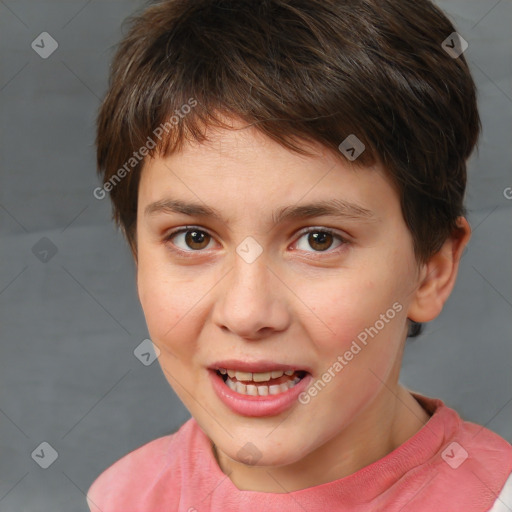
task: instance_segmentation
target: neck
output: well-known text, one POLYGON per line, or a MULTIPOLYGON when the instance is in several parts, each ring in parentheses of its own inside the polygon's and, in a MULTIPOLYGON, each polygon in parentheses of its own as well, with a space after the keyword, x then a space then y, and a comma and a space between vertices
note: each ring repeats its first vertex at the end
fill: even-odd
POLYGON ((427 413, 407 390, 397 384, 393 391, 384 386, 377 396, 352 423, 327 442, 298 462, 288 465, 276 467, 249 466, 231 459, 214 447, 214 452, 218 463, 223 472, 228 475, 236 487, 241 490, 276 493, 292 492, 343 478, 382 458, 402 444, 419 431, 429 418, 427 413))

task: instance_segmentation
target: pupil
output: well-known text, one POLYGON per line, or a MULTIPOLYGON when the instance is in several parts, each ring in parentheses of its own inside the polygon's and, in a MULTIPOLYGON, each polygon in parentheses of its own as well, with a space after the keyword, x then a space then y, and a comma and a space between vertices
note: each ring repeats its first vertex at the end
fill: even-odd
POLYGON ((310 234, 309 238, 309 242, 312 247, 321 250, 325 250, 329 248, 331 244, 329 243, 327 247, 318 247, 318 245, 320 245, 325 244, 329 237, 332 237, 332 235, 326 232, 315 232, 310 234))
POLYGON ((200 231, 194 230, 196 231, 189 231, 186 235, 186 240, 187 244, 193 248, 203 248, 205 239, 207 235, 206 233, 200 231), (195 244, 198 244, 202 247, 196 247, 192 246, 195 244))

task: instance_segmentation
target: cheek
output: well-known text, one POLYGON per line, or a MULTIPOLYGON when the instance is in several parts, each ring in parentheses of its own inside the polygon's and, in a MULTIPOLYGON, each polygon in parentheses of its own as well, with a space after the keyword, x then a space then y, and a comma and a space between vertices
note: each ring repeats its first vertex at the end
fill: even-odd
POLYGON ((303 289, 299 296, 305 297, 304 304, 313 304, 311 308, 312 318, 316 318, 316 322, 321 329, 322 333, 327 333, 327 337, 338 341, 351 339, 357 336, 364 328, 374 324, 384 312, 390 309, 399 296, 398 292, 390 288, 385 280, 378 281, 371 279, 363 278, 355 274, 351 276, 344 276, 337 281, 333 279, 323 283, 317 283, 314 289, 303 289))
POLYGON ((397 361, 402 340, 402 331, 406 315, 397 290, 383 274, 377 272, 351 277, 345 276, 337 282, 331 280, 330 284, 317 285, 315 294, 309 296, 309 300, 315 301, 314 315, 309 315, 310 321, 304 325, 318 353, 317 382, 318 396, 323 397, 315 403, 315 414, 327 423, 339 425, 355 415, 363 403, 368 403, 389 379, 397 361), (333 403, 337 404, 336 420, 333 419, 333 403), (317 316, 323 321, 318 321, 317 316))
POLYGON ((140 258, 137 274, 137 282, 139 298, 144 314, 148 330, 153 342, 162 349, 168 348, 177 354, 193 345, 188 342, 183 344, 183 340, 190 340, 192 335, 188 331, 193 327, 194 305, 199 299, 189 291, 195 289, 192 282, 172 278, 154 259, 149 265, 144 258, 140 258))
MULTIPOLYGON (((317 349, 324 371, 333 366, 340 356, 344 358, 343 374, 358 378, 361 377, 360 367, 373 369, 376 374, 384 376, 393 364, 397 356, 397 352, 401 344, 403 330, 406 320, 406 308, 401 302, 403 294, 400 290, 400 286, 393 278, 391 267, 387 272, 374 268, 373 272, 354 272, 351 276, 347 271, 338 279, 332 279, 327 282, 317 282, 313 290, 305 288, 300 292, 305 304, 314 304, 303 325, 317 349)), ((367 379, 368 370, 364 375, 367 379)))

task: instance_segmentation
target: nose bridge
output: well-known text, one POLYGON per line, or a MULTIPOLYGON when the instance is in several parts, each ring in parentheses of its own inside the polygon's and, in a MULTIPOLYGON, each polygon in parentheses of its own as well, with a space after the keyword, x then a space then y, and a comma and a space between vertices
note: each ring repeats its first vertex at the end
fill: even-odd
POLYGON ((249 312, 254 309, 263 307, 265 303, 274 300, 269 286, 271 275, 267 259, 263 256, 257 257, 254 261, 246 260, 238 254, 234 258, 233 267, 230 278, 225 291, 225 296, 235 301, 245 303, 245 311, 249 312))
POLYGON ((233 267, 230 286, 234 293, 244 295, 249 293, 251 300, 258 300, 265 288, 268 284, 270 270, 268 266, 269 262, 268 253, 260 243, 251 236, 246 236, 236 247, 235 253, 233 256, 233 267))
POLYGON ((233 267, 224 281, 216 307, 215 321, 218 325, 226 328, 242 337, 250 338, 265 328, 282 329, 286 325, 287 319, 285 302, 286 298, 281 292, 283 291, 270 267, 268 259, 262 251, 255 251, 256 247, 250 240, 239 245, 233 259, 233 267))

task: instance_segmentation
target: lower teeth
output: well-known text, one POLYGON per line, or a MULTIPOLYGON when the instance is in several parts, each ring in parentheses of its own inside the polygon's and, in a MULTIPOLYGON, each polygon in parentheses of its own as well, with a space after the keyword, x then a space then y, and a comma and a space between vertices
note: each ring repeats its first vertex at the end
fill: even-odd
POLYGON ((233 381, 228 376, 225 381, 226 385, 232 390, 243 395, 258 396, 276 395, 294 387, 301 379, 300 377, 296 377, 292 380, 276 385, 272 385, 268 386, 266 385, 244 384, 238 381, 233 381))

